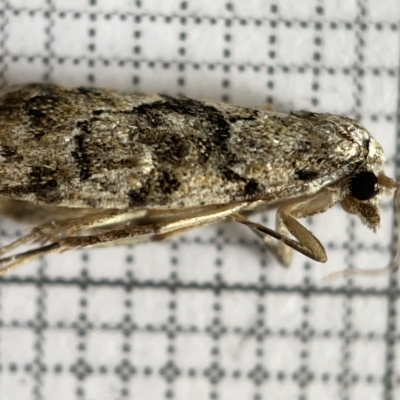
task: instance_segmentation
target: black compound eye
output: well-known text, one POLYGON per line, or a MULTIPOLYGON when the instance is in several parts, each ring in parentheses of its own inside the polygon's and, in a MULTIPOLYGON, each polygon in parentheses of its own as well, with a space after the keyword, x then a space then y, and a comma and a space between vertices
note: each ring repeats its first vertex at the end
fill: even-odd
POLYGON ((361 172, 351 179, 350 186, 350 191, 353 197, 359 200, 369 200, 375 196, 379 193, 378 186, 378 180, 375 174, 369 171, 361 172))

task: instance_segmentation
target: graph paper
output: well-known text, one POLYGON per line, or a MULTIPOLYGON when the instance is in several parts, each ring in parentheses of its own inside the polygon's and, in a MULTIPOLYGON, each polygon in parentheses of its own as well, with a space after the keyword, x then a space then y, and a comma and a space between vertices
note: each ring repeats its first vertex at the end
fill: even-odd
MULTIPOLYGON (((327 248, 328 262, 320 265, 297 253, 289 270, 282 268, 254 235, 244 227, 230 223, 200 228, 165 243, 76 251, 50 256, 26 265, 0 280, 0 400, 29 399, 99 399, 283 399, 388 399, 400 399, 399 313, 397 273, 375 277, 356 277, 337 280, 326 286, 321 281, 328 273, 350 268, 377 268, 386 266, 393 252, 394 228, 391 198, 385 197, 381 205, 382 223, 376 235, 338 206, 303 222, 327 248)), ((42 82, 112 88, 132 92, 163 93, 257 107, 268 103, 281 111, 305 109, 359 118, 385 149, 387 175, 399 178, 397 151, 399 147, 399 54, 400 2, 393 0, 308 1, 132 0, 68 0, 4 0, 0 2, 0 83, 2 87, 17 83, 42 82)), ((2 245, 22 235, 26 227, 3 218, 0 227, 2 245)), ((254 219, 273 227, 274 212, 257 215, 254 219)))

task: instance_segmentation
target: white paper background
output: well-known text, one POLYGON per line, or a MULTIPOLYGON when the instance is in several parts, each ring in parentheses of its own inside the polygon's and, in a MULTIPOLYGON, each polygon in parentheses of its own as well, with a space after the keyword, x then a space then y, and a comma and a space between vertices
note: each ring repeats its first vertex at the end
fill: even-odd
MULTIPOLYGON (((399 399, 399 332, 397 275, 336 281, 326 288, 320 281, 327 273, 350 267, 376 268, 385 265, 390 256, 393 226, 390 198, 382 203, 382 227, 376 235, 338 207, 304 222, 326 246, 329 258, 325 266, 296 255, 290 271, 283 270, 248 229, 232 224, 198 229, 168 243, 65 253, 29 264, 0 280, 0 400, 29 399, 308 399, 399 399)), ((394 0, 301 1, 139 0, 54 0, 0 0, 0 86, 33 81, 104 87, 141 92, 158 92, 257 106, 269 102, 281 110, 304 109, 358 116, 386 150, 388 173, 393 175, 398 141, 399 2, 394 0)), ((6 220, 1 222, 1 241, 7 242, 24 232, 21 226, 6 220)))

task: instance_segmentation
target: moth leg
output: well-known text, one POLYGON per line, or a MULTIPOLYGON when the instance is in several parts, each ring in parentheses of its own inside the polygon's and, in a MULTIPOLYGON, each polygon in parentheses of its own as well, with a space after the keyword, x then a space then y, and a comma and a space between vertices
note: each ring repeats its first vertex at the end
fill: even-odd
MULTIPOLYGON (((260 237, 268 249, 283 266, 285 267, 289 267, 292 261, 293 255, 292 247, 285 245, 280 239, 278 242, 260 231, 256 229, 252 228, 252 230, 256 235, 260 237)), ((286 237, 290 237, 290 232, 284 224, 279 212, 277 212, 275 218, 275 231, 286 237)))
MULTIPOLYGON (((85 236, 68 236, 60 238, 54 238, 54 236, 49 236, 55 241, 47 245, 11 256, 0 259, 0 276, 22 265, 39 257, 68 250, 100 246, 111 242, 115 242, 129 238, 136 238, 145 235, 150 235, 149 240, 156 241, 167 239, 173 235, 181 233, 189 229, 218 222, 225 219, 235 212, 239 211, 249 205, 246 203, 238 203, 219 206, 209 210, 201 211, 197 214, 171 222, 157 223, 150 223, 142 225, 135 225, 130 220, 123 227, 111 229, 107 231, 85 236)), ((87 224, 80 218, 74 226, 70 220, 59 222, 71 232, 77 232, 79 228, 96 227, 96 221, 102 224, 115 217, 118 216, 109 210, 111 215, 105 216, 98 216, 97 220, 93 219, 93 215, 91 215, 87 224)), ((23 243, 26 244, 27 240, 22 238, 23 243)), ((43 234, 48 235, 47 230, 43 234)), ((26 235, 31 239, 32 235, 26 235)), ((35 236, 34 239, 41 239, 35 236)))
POLYGON ((47 222, 31 229, 30 233, 0 248, 0 255, 7 253, 23 245, 35 242, 40 242, 44 243, 55 238, 58 234, 63 233, 71 234, 80 231, 89 229, 107 222, 114 217, 126 213, 125 211, 117 210, 102 210, 100 213, 92 214, 78 218, 73 218, 65 220, 47 222))
POLYGON ((154 225, 141 225, 137 226, 131 226, 128 228, 109 231, 95 235, 85 236, 69 236, 61 238, 57 241, 44 246, 11 256, 0 259, 0 266, 5 266, 0 269, 0 276, 7 273, 24 264, 42 256, 46 256, 55 253, 59 253, 67 250, 91 247, 112 241, 116 241, 131 236, 144 235, 154 233, 155 227, 154 225))
POLYGON ((296 220, 299 218, 303 218, 323 212, 332 206, 336 201, 332 193, 327 190, 323 190, 309 197, 304 197, 295 202, 280 206, 277 210, 276 219, 276 230, 271 229, 260 224, 250 221, 236 212, 233 216, 235 220, 251 228, 256 234, 262 238, 264 242, 277 258, 280 263, 284 266, 289 266, 292 258, 292 249, 297 251, 316 261, 323 262, 327 261, 326 253, 324 248, 317 238, 307 229, 296 220), (278 240, 275 244, 269 236, 278 240), (291 234, 296 240, 289 238, 291 234))

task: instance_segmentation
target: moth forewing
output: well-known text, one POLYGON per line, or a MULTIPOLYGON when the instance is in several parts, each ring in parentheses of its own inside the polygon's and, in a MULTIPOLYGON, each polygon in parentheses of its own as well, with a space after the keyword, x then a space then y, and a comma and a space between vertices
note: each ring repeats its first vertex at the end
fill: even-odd
POLYGON ((15 219, 31 219, 36 225, 29 234, 0 249, 0 275, 37 257, 65 250, 119 243, 164 240, 193 228, 232 219, 251 228, 262 239, 283 265, 290 265, 292 248, 321 263, 327 259, 323 246, 313 234, 299 223, 298 219, 324 212, 339 201, 348 212, 358 215, 369 228, 376 229, 379 225, 378 201, 383 189, 398 190, 398 184, 383 174, 384 155, 381 147, 358 122, 345 117, 301 111, 289 115, 270 111, 160 95, 131 94, 102 89, 70 88, 54 85, 31 84, 8 88, 0 94, 0 213, 15 219), (248 220, 245 211, 276 207, 276 229, 272 230, 248 220), (37 246, 31 250, 6 256, 27 244, 37 246))

